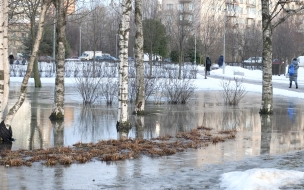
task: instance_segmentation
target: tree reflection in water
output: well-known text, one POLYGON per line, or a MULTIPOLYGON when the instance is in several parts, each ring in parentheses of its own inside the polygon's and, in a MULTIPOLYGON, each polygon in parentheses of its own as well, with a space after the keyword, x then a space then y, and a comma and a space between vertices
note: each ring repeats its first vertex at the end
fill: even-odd
POLYGON ((102 130, 105 133, 110 133, 110 127, 115 127, 115 120, 116 110, 110 107, 104 106, 96 106, 92 105, 90 106, 83 106, 81 109, 80 115, 81 116, 77 117, 77 122, 73 122, 77 125, 76 129, 83 137, 91 135, 92 141, 95 141, 95 138, 97 138, 101 137, 102 130))
POLYGON ((52 121, 52 125, 54 137, 54 146, 56 147, 60 147, 64 146, 64 121, 52 121))

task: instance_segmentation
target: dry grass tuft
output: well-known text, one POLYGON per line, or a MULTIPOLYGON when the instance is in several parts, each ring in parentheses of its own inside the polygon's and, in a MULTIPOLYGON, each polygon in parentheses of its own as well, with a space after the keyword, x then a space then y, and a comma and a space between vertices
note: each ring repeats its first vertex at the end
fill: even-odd
POLYGON ((226 141, 222 138, 224 137, 218 136, 217 136, 213 138, 212 141, 213 144, 217 144, 218 142, 222 142, 226 141))
POLYGON ((71 156, 62 155, 61 157, 60 155, 59 162, 60 164, 64 165, 68 165, 72 164, 72 160, 73 161, 71 156))
POLYGON ((103 140, 96 143, 85 143, 79 142, 74 144, 73 147, 58 147, 46 149, 26 150, 20 150, 16 151, 4 150, 0 152, 0 165, 20 166, 22 165, 31 166, 33 162, 41 162, 48 166, 53 166, 58 164, 67 165, 75 163, 85 163, 94 159, 109 162, 134 158, 141 156, 139 155, 158 156, 163 156, 175 154, 177 152, 181 152, 191 148, 196 148, 205 147, 212 143, 214 144, 225 141, 227 139, 234 139, 236 134, 236 130, 225 130, 217 133, 212 131, 212 129, 206 127, 201 126, 186 132, 180 132, 174 137, 169 135, 156 138, 149 140, 140 138, 136 139, 108 140, 103 140))

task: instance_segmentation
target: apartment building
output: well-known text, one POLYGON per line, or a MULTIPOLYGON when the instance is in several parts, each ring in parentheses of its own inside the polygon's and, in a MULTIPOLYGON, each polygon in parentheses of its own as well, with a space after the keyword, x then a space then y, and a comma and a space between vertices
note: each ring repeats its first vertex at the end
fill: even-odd
MULTIPOLYGON (((205 40, 204 43, 208 45, 207 38, 214 40, 218 40, 218 44, 217 47, 212 47, 214 51, 218 52, 223 51, 223 44, 224 28, 226 28, 226 42, 228 41, 226 48, 226 56, 228 61, 240 61, 249 54, 258 54, 255 56, 260 56, 261 52, 253 52, 250 50, 245 50, 246 43, 248 47, 252 42, 257 43, 257 35, 261 35, 262 23, 262 10, 261 0, 162 0, 161 10, 163 14, 162 22, 167 26, 167 30, 170 34, 174 26, 167 24, 171 21, 177 18, 180 20, 186 20, 190 23, 192 23, 192 29, 202 41, 205 40), (205 29, 212 27, 213 32, 206 37, 207 30, 205 29), (172 18, 172 12, 175 12, 175 18, 172 18), (243 40, 249 36, 250 40, 243 40), (245 51, 251 51, 246 54, 245 51), (211 39, 212 34, 214 39, 211 39), (201 39, 205 37, 207 39, 201 39)), ((304 1, 300 0, 285 1, 287 9, 295 9, 300 7, 304 1)), ((273 10, 278 0, 273 0, 270 4, 270 10, 273 10)), ((295 18, 294 20, 298 22, 304 19, 295 18)), ((255 49, 261 49, 256 43, 255 49)), ((203 52, 207 54, 209 52, 203 52)))

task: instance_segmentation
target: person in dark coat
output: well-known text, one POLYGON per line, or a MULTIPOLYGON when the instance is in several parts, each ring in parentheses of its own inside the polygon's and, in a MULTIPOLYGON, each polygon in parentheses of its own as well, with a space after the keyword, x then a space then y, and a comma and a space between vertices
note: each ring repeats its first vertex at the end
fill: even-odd
POLYGON ((298 70, 299 66, 297 58, 294 58, 292 62, 289 66, 288 69, 288 74, 290 69, 293 65, 294 69, 294 74, 290 75, 289 77, 290 81, 290 85, 289 88, 293 87, 292 86, 292 81, 294 81, 296 86, 296 89, 298 89, 298 85, 297 80, 298 70))
POLYGON ((221 66, 222 68, 224 59, 223 55, 221 55, 218 60, 218 64, 220 68, 221 66))
POLYGON ((210 75, 211 64, 211 60, 207 55, 206 60, 206 71, 207 73, 205 74, 210 75))
POLYGON ((14 57, 12 53, 12 51, 9 56, 9 63, 12 64, 14 63, 14 57))

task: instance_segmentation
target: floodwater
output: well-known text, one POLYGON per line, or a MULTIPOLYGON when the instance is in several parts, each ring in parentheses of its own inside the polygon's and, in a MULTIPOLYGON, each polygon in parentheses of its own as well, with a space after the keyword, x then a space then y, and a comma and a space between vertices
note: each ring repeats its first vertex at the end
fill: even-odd
MULTIPOLYGON (((129 116, 133 127, 127 135, 132 138, 141 137, 148 139, 154 137, 168 135, 174 135, 180 131, 186 131, 199 126, 211 127, 216 130, 227 129, 238 129, 237 139, 195 150, 190 150, 170 156, 152 158, 144 156, 134 160, 128 160, 111 163, 96 161, 85 164, 74 164, 70 166, 61 166, 47 167, 37 163, 30 167, 18 167, 8 168, 0 166, 0 189, 220 189, 219 182, 219 176, 224 173, 237 170, 243 170, 258 167, 271 167, 289 169, 294 169, 295 162, 287 163, 288 158, 300 160, 304 158, 303 148, 304 142, 304 115, 303 100, 285 97, 274 97, 274 115, 261 117, 258 112, 262 95, 249 92, 237 107, 228 107, 223 105, 220 92, 214 91, 207 91, 205 92, 198 92, 196 97, 188 105, 170 105, 164 104, 160 105, 148 104, 145 109, 150 113, 144 117, 129 116), (141 122, 141 127, 136 127, 135 122, 141 122)), ((78 142, 96 142, 100 140, 119 138, 122 134, 116 132, 116 105, 109 107, 103 105, 90 108, 81 106, 82 100, 73 86, 66 86, 65 111, 65 119, 63 123, 52 123, 48 118, 52 110, 54 87, 46 86, 40 89, 29 87, 27 99, 15 117, 12 124, 13 130, 13 136, 16 140, 12 146, 12 150, 46 148, 56 146, 70 146, 78 142)), ((11 83, 9 107, 15 103, 20 87, 17 83, 11 83)), ((304 171, 304 166, 298 166, 297 170, 304 171)))

